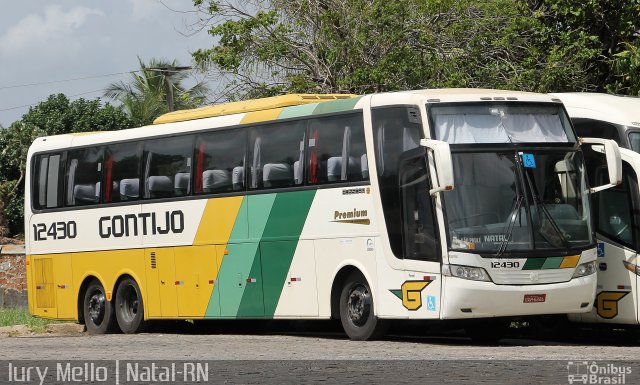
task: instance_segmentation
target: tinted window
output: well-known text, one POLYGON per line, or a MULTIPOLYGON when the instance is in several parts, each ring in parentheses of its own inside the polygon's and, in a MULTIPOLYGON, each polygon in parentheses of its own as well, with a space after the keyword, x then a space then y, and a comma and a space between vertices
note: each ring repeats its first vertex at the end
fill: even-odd
POLYGON ((140 198, 140 159, 142 147, 141 143, 125 143, 123 144, 116 144, 107 146, 105 152, 105 184, 103 194, 103 202, 117 202, 121 201, 134 200, 140 198))
POLYGON ((35 161, 35 176, 33 184, 33 206, 38 209, 62 207, 62 180, 63 174, 61 167, 63 163, 61 154, 49 154, 38 156, 35 161))
POLYGON ((145 175, 144 198, 162 198, 186 195, 190 193, 190 180, 193 146, 193 137, 189 136, 185 137, 172 137, 146 141, 144 147, 144 162, 145 175))
POLYGON ((67 206, 95 204, 100 202, 100 198, 102 171, 103 151, 101 147, 93 147, 78 150, 68 151, 67 156, 66 191, 66 196, 65 201, 67 206))
POLYGON ((304 121, 299 121, 250 128, 250 145, 249 150, 251 158, 249 163, 251 168, 250 177, 250 185, 251 189, 262 188, 272 188, 293 186, 302 184, 303 178, 305 131, 306 125, 304 121))
POLYGON ((633 133, 629 133, 629 138, 631 149, 636 152, 640 153, 640 132, 631 132, 633 133))
MULTIPOLYGON (((634 171, 624 162, 623 173, 623 183, 615 187, 604 190, 594 195, 596 200, 597 214, 597 231, 611 239, 623 245, 634 248, 634 235, 636 227, 634 215, 632 208, 632 197, 633 191, 638 191, 631 187, 637 185, 637 177, 634 171)), ((596 178, 600 184, 604 184, 608 183, 608 172, 606 167, 599 167, 596 171, 596 178)))
POLYGON ((579 137, 592 137, 615 140, 620 145, 620 139, 617 127, 609 123, 588 119, 575 119, 573 122, 576 132, 579 137))
POLYGON ((434 216, 429 184, 428 171, 424 157, 420 156, 403 163, 400 178, 400 187, 402 198, 403 226, 404 258, 431 261, 438 261, 437 241, 434 216))
POLYGON ((362 114, 353 115, 345 115, 310 120, 310 135, 308 143, 309 149, 309 171, 308 180, 310 184, 346 181, 357 181, 368 180, 369 176, 363 125, 362 114))
POLYGON ((199 135, 196 142, 195 173, 195 193, 217 193, 244 190, 244 170, 246 139, 246 130, 229 130, 199 135))
POLYGON ((421 137, 422 129, 417 108, 393 107, 393 108, 373 109, 373 123, 376 164, 384 215, 392 250, 396 256, 400 257, 403 253, 401 227, 397 225, 402 222, 401 203, 399 186, 400 184, 398 170, 400 157, 408 151, 418 148, 421 137))

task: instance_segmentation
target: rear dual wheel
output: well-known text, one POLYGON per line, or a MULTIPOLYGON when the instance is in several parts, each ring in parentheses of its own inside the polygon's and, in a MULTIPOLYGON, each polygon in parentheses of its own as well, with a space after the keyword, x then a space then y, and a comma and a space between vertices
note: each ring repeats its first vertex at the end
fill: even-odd
POLYGON ((88 334, 104 334, 113 330, 116 323, 115 320, 112 303, 106 297, 105 291, 101 283, 94 279, 88 286, 83 299, 83 315, 88 334))
POLYGON ((147 323, 144 319, 144 307, 141 293, 139 288, 134 279, 128 277, 120 281, 116 292, 115 305, 115 313, 118 325, 123 333, 128 334, 142 332, 147 328, 147 323))

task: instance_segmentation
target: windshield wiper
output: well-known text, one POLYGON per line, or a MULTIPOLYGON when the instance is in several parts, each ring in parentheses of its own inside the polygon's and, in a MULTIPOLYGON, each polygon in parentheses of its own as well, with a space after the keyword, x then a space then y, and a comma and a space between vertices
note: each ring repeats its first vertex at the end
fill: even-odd
POLYGON ((538 195, 528 172, 525 171, 524 174, 530 191, 532 195, 532 199, 535 207, 539 222, 541 222, 539 229, 536 231, 550 244, 556 247, 562 246, 565 247, 570 247, 570 244, 566 237, 553 218, 544 203, 538 195), (543 214, 546 220, 540 218, 543 214))
POLYGON ((522 205, 524 201, 524 197, 516 191, 517 197, 512 210, 509 215, 509 224, 506 232, 505 237, 501 243, 499 248, 496 254, 496 257, 499 257, 505 253, 511 238, 516 220, 519 216, 522 205))

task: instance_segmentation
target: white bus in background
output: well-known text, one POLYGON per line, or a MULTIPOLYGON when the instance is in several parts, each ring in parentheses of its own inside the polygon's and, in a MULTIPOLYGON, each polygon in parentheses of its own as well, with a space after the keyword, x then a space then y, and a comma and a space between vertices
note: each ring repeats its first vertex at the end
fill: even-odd
POLYGON ((462 320, 471 336, 482 341, 499 339, 500 327, 516 317, 590 312, 594 300, 596 245, 591 224, 591 193, 619 184, 620 156, 615 142, 598 139, 583 140, 605 148, 608 161, 601 186, 589 190, 581 148, 562 103, 548 95, 499 90, 453 89, 412 91, 367 95, 288 95, 171 113, 159 118, 155 126, 86 135, 65 135, 37 139, 30 148, 25 193, 25 219, 30 311, 36 316, 83 321, 91 333, 104 333, 117 328, 127 333, 139 332, 150 319, 340 319, 349 338, 362 340, 378 337, 391 320, 462 320))
MULTIPOLYGON (((553 96, 560 98, 564 104, 576 130, 578 136, 598 137, 613 140, 619 144, 623 165, 622 169, 623 183, 595 196, 593 209, 598 243, 598 284, 594 309, 589 313, 569 316, 572 320, 585 322, 630 325, 636 325, 640 322, 639 308, 638 283, 640 272, 638 256, 640 249, 640 191, 638 181, 640 170, 640 98, 597 93, 558 93, 553 96)), ((589 177, 593 183, 606 177, 604 170, 606 160, 597 146, 583 146, 589 177)))

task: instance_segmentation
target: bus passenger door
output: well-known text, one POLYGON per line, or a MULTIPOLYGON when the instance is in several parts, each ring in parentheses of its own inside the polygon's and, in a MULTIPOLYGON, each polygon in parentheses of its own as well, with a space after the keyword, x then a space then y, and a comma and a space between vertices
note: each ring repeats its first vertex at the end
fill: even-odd
MULTIPOLYGON (((596 230, 598 246, 597 265, 598 282, 594 309, 591 313, 582 315, 582 321, 627 324, 636 324, 638 320, 638 301, 637 294, 638 264, 637 256, 638 228, 639 193, 637 179, 637 174, 627 161, 623 161, 623 184, 594 194, 594 211, 596 215, 596 230)), ((602 180, 608 178, 606 168, 600 167, 595 170, 595 178, 602 180)))
POLYGON ((216 245, 211 246, 199 246, 179 247, 175 249, 176 282, 176 286, 178 301, 178 313, 180 317, 205 317, 205 311, 209 315, 219 315, 219 309, 215 312, 207 312, 207 308, 209 304, 218 270, 218 265, 216 253, 216 245))
POLYGON ((406 273, 404 282, 399 293, 402 297, 403 305, 408 311, 409 318, 439 318, 441 295, 441 287, 439 241, 434 203, 429 192, 431 187, 429 175, 424 156, 418 156, 401 161, 400 167, 400 190, 402 217, 403 256, 406 273))
POLYGON ((220 306, 220 313, 221 317, 249 318, 264 317, 264 311, 260 250, 257 243, 240 243, 236 244, 228 244, 224 252, 224 256, 218 277, 218 282, 220 306))
POLYGON ((174 248, 154 248, 145 250, 145 254, 147 281, 148 282, 146 304, 150 318, 174 318, 178 316, 178 309, 175 271, 174 248))

